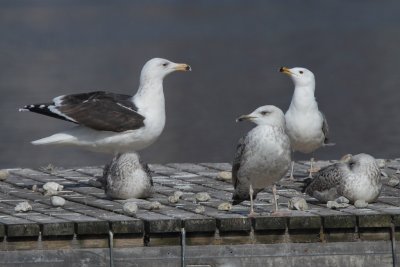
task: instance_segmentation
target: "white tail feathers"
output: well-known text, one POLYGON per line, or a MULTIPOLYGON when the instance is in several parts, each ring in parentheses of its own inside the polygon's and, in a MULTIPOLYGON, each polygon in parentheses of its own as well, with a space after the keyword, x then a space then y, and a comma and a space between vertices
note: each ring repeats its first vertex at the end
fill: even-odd
POLYGON ((62 133, 58 133, 48 137, 37 140, 30 142, 34 145, 39 145, 58 144, 62 144, 69 143, 75 138, 70 135, 62 133))

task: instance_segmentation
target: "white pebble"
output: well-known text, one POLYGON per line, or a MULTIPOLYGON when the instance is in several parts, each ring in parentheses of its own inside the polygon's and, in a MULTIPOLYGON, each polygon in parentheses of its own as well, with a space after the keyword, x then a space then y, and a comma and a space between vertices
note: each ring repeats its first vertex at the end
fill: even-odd
POLYGON ((221 171, 223 172, 219 172, 217 175, 216 179, 219 180, 226 181, 230 181, 232 178, 232 173, 229 171, 221 171))
POLYGON ((132 202, 128 202, 123 205, 123 210, 125 214, 130 215, 131 215, 131 216, 136 214, 138 210, 138 207, 136 203, 132 202))
POLYGON ((197 201, 201 202, 205 202, 211 199, 210 195, 206 192, 200 192, 195 195, 197 201))
POLYGON ((173 196, 177 199, 177 200, 181 198, 183 194, 183 192, 179 191, 175 191, 173 196))
POLYGON ((149 208, 151 210, 158 210, 162 208, 162 204, 160 202, 156 201, 152 202, 151 201, 149 208))
POLYGON ((292 210, 299 210, 301 211, 308 210, 308 205, 305 199, 300 197, 292 197, 288 202, 288 208, 292 210))
POLYGON ((354 204, 355 207, 360 209, 362 208, 366 208, 368 207, 368 203, 364 200, 356 200, 354 204))
POLYGON ((0 181, 6 180, 9 175, 9 174, 8 170, 0 170, 0 181))
POLYGON ((32 207, 28 202, 24 201, 25 202, 18 203, 14 209, 17 212, 24 212, 32 210, 32 207))
POLYGON ((178 202, 179 198, 178 198, 174 195, 168 197, 168 201, 173 204, 178 202))
POLYGON ((196 213, 200 214, 205 212, 205 207, 203 206, 198 206, 197 208, 196 206, 195 213, 196 213))
POLYGON ((55 182, 47 182, 47 183, 43 185, 43 189, 47 191, 53 190, 51 191, 61 191, 63 188, 63 186, 55 182))
POLYGON ((227 202, 225 202, 221 203, 218 207, 218 210, 224 211, 228 211, 232 209, 232 204, 227 202))
POLYGON ((400 182, 399 178, 397 178, 397 177, 393 175, 393 177, 392 175, 387 183, 387 185, 391 186, 392 187, 396 187, 400 182))
POLYGON ((60 207, 64 206, 66 201, 65 200, 64 198, 57 196, 52 196, 50 199, 51 204, 56 207, 60 207))
POLYGON ((335 198, 335 202, 340 203, 338 204, 344 203, 348 204, 350 202, 349 199, 345 198, 347 197, 342 196, 338 197, 336 200, 335 198))

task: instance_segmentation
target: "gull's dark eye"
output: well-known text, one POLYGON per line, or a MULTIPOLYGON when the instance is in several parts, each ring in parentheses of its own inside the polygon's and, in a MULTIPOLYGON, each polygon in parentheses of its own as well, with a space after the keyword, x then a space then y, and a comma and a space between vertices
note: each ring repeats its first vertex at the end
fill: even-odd
POLYGON ((353 168, 355 164, 355 162, 354 161, 350 161, 348 164, 350 168, 353 168))
POLYGON ((303 71, 299 71, 300 74, 303 74, 303 71))
POLYGON ((261 111, 260 114, 264 116, 268 114, 270 112, 266 111, 261 111))
POLYGON ((167 62, 162 64, 164 67, 168 66, 169 63, 167 62))

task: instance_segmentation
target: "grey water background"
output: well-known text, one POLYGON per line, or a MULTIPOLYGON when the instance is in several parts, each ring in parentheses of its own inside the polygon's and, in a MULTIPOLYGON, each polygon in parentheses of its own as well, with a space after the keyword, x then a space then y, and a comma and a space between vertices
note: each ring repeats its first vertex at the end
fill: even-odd
MULTIPOLYGON (((311 69, 317 77, 316 94, 320 108, 326 115, 330 124, 332 140, 336 146, 318 150, 315 155, 317 159, 336 159, 347 153, 366 152, 380 158, 394 158, 400 156, 400 71, 400 1, 391 0, 357 0, 295 1, 286 0, 232 1, 50 1, 2 0, 0 6, 0 168, 39 167, 50 163, 61 166, 101 165, 108 161, 111 156, 65 147, 36 147, 29 142, 73 126, 66 122, 34 114, 17 112, 18 108, 26 104, 45 102, 58 95, 98 90, 104 90, 133 95, 137 90, 139 73, 143 64, 152 57, 163 57, 174 61, 189 63, 194 70, 190 73, 175 73, 165 78, 164 89, 166 99, 167 121, 163 134, 156 143, 140 154, 147 162, 228 162, 232 160, 237 140, 253 126, 249 123, 235 123, 235 118, 265 104, 273 104, 285 110, 289 105, 293 91, 292 80, 277 71, 280 66, 302 66, 311 69)), ((307 159, 307 155, 296 154, 296 159, 307 159)))

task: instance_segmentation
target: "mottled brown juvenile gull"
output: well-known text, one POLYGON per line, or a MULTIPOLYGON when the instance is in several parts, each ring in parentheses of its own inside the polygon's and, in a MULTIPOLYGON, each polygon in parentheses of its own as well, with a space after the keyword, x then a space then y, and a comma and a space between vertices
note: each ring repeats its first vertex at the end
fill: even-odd
POLYGON ((153 183, 149 168, 148 168, 147 164, 143 164, 140 160, 138 153, 132 152, 131 153, 117 154, 109 164, 104 167, 103 179, 105 182, 105 192, 109 197, 118 199, 141 198, 146 198, 150 196, 153 191, 153 183))
POLYGON ((29 111, 75 123, 77 127, 31 142, 35 145, 73 145, 94 151, 110 153, 120 153, 136 151, 143 149, 155 142, 163 130, 165 123, 165 103, 163 89, 163 78, 172 72, 192 70, 188 64, 177 64, 165 59, 153 58, 144 65, 141 72, 139 89, 134 96, 118 94, 101 91, 60 96, 53 99, 51 103, 34 104, 26 106, 19 111, 29 111))
MULTIPOLYGON (((329 128, 325 117, 322 112, 319 111, 317 102, 314 95, 315 91, 315 81, 314 74, 307 69, 298 67, 290 69, 283 66, 279 71, 290 76, 294 82, 295 88, 291 103, 285 115, 287 131, 287 133, 290 138, 293 152, 297 151, 308 154, 313 152, 320 147, 328 143, 329 128)), ((312 172, 314 172, 313 163, 313 158, 311 158, 310 165, 310 172, 309 177, 312 177, 312 172)), ((290 178, 294 179, 293 175, 294 161, 292 162, 290 178)))
POLYGON ((317 173, 315 178, 305 187, 305 192, 322 202, 333 201, 342 196, 346 198, 352 203, 358 200, 362 200, 368 203, 375 201, 378 197, 382 188, 380 170, 375 159, 370 155, 361 153, 354 156, 350 155, 344 156, 340 162, 328 166, 322 169, 317 173))
MULTIPOLYGON (((249 120, 258 125, 245 135, 247 136, 240 139, 237 149, 232 168, 232 180, 234 188, 233 199, 233 205, 238 204, 245 200, 251 200, 251 207, 249 217, 254 215, 253 199, 256 198, 258 192, 262 191, 266 187, 281 179, 287 173, 291 160, 290 140, 285 131, 285 118, 283 112, 278 108, 271 105, 266 105, 258 108, 250 114, 239 117, 237 121, 249 120)), ((278 209, 275 185, 273 185, 273 192, 275 203, 275 213, 278 209)))

